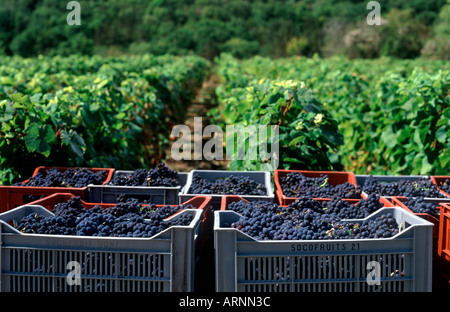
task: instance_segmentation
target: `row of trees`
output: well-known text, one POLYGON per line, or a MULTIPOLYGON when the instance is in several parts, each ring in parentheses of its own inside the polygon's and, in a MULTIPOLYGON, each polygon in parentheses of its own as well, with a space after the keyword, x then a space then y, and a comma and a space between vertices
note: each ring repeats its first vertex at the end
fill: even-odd
POLYGON ((66 55, 75 53, 113 55, 125 53, 184 54, 192 52, 211 59, 223 52, 227 52, 242 58, 257 54, 274 57, 282 57, 290 55, 301 55, 310 56, 316 53, 323 56, 347 53, 351 57, 372 57, 387 55, 403 58, 412 58, 422 55, 438 58, 448 57, 450 36, 448 22, 450 15, 450 2, 446 0, 379 0, 383 26, 368 26, 365 19, 370 11, 366 7, 368 1, 306 0, 156 0, 80 0, 81 12, 81 26, 68 26, 66 19, 68 12, 66 6, 69 1, 53 0, 0 0, 0 54, 9 55, 34 56, 39 54, 66 55))

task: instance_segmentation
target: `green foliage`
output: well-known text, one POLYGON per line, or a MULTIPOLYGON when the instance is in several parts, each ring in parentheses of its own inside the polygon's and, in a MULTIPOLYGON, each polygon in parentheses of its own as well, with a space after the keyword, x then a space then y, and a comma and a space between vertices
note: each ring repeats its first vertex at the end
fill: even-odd
POLYGON ((372 26, 365 24, 363 24, 358 28, 348 32, 345 37, 346 55, 350 58, 374 58, 379 57, 380 53, 380 45, 381 39, 379 34, 377 30, 372 26))
POLYGON ((388 167, 394 173, 408 172, 420 174, 447 174, 450 163, 450 71, 438 71, 434 74, 426 73, 420 70, 414 70, 409 77, 402 77, 397 74, 390 73, 379 80, 379 96, 372 102, 373 120, 380 120, 376 127, 371 128, 379 136, 376 142, 377 148, 374 152, 379 151, 381 155, 378 167, 388 167))
POLYGON ((142 55, 143 56, 109 58, 76 56, 64 57, 42 57, 27 59, 16 57, 4 57, 0 59, 0 169, 1 182, 8 183, 31 172, 36 166, 45 165, 135 168, 149 167, 165 157, 164 150, 169 142, 169 136, 172 126, 184 120, 186 106, 193 98, 196 90, 208 74, 209 62, 197 56, 178 57, 167 55, 162 56, 142 55))
MULTIPOLYGON (((178 54, 195 53, 212 60, 222 52, 228 52, 239 58, 255 55, 278 57, 296 54, 312 56, 316 53, 323 55, 341 54, 341 48, 330 43, 324 34, 331 20, 340 21, 348 30, 357 28, 364 22, 368 13, 367 2, 324 0, 319 1, 235 0, 179 0, 175 1, 119 0, 98 1, 94 0, 80 0, 81 12, 81 26, 67 26, 66 17, 69 12, 66 8, 67 3, 59 0, 0 0, 0 54, 25 56, 47 55, 94 54, 101 52, 109 56, 126 53, 178 54)), ((409 57, 417 55, 426 40, 431 38, 431 30, 446 0, 386 0, 380 2, 382 18, 392 20, 390 24, 383 25, 384 39, 384 54, 409 57), (401 35, 395 31, 397 27, 404 30, 401 35)), ((338 34, 337 38, 343 38, 345 34, 338 34)))
POLYGON ((250 41, 240 38, 232 38, 220 46, 222 51, 230 53, 238 58, 247 58, 252 56, 256 54, 259 49, 259 43, 256 41, 250 41))
POLYGON ((32 171, 32 166, 36 167, 37 162, 44 162, 51 154, 55 163, 62 162, 77 165, 83 162, 83 151, 86 147, 83 140, 74 128, 66 126, 73 124, 74 112, 66 106, 60 106, 54 96, 48 95, 36 94, 32 97, 19 93, 11 93, 9 99, 1 100, 0 105, 1 116, 0 141, 0 167, 3 177, 7 171, 11 173, 5 182, 12 182, 15 176, 26 170, 32 171))
MULTIPOLYGON (((288 80, 270 79, 251 80, 240 86, 234 86, 227 88, 228 83, 232 84, 234 80, 225 81, 225 87, 218 89, 219 107, 212 115, 220 111, 220 117, 224 124, 233 125, 240 125, 244 127, 252 127, 256 130, 261 126, 279 126, 279 141, 277 142, 279 150, 278 167, 287 169, 336 170, 341 169, 339 157, 336 152, 339 146, 343 144, 342 136, 338 130, 337 123, 318 100, 313 96, 312 91, 306 88, 302 82, 288 80)), ((243 160, 237 155, 241 151, 249 152, 257 149, 258 142, 246 137, 243 141, 237 140, 236 150, 229 165, 231 170, 260 170, 271 166, 264 167, 264 160, 261 153, 257 153, 258 159, 251 158, 243 160)), ((269 133, 268 138, 271 143, 273 133, 269 133)), ((269 147, 266 151, 273 151, 269 147)))
POLYGON ((216 61, 222 84, 217 90, 220 99, 224 106, 210 113, 213 117, 221 114, 238 115, 237 110, 244 103, 241 97, 236 96, 234 92, 253 85, 253 81, 261 79, 303 81, 323 107, 337 123, 338 130, 343 136, 343 144, 339 145, 337 155, 341 156, 340 160, 345 169, 361 174, 448 174, 450 142, 450 73, 448 62, 442 61, 412 60, 399 60, 384 58, 369 60, 349 60, 342 57, 335 57, 324 59, 318 57, 274 59, 256 57, 240 61, 229 55, 221 55, 216 61))
POLYGON ((422 50, 422 55, 428 58, 450 60, 450 22, 449 24, 450 16, 450 1, 447 0, 447 4, 443 6, 440 12, 438 17, 435 22, 432 29, 433 36, 429 38, 422 50))
POLYGON ((305 55, 309 45, 308 39, 304 37, 294 37, 289 40, 289 41, 286 46, 286 53, 291 56, 294 55, 305 55))
POLYGON ((415 19, 412 10, 400 10, 394 9, 385 16, 387 22, 380 29, 382 45, 380 54, 390 56, 401 58, 415 58, 419 56, 425 41, 425 34, 428 32, 425 26, 415 19))

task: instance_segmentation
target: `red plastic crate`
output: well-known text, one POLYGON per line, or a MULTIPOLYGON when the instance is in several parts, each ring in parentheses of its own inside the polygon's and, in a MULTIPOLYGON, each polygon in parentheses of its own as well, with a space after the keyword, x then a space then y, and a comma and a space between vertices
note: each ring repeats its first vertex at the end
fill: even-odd
POLYGON ((326 171, 318 171, 296 170, 285 170, 279 169, 274 171, 274 176, 275 192, 279 202, 282 205, 287 205, 295 201, 297 199, 294 197, 288 197, 283 194, 281 184, 281 178, 285 177, 288 173, 297 172, 301 173, 307 177, 319 177, 322 175, 327 175, 329 179, 329 183, 334 186, 348 182, 352 184, 356 187, 357 186, 356 179, 355 175, 350 172, 326 171))
POLYGON ((441 206, 440 216, 439 223, 439 229, 438 250, 438 255, 444 264, 450 265, 450 204, 443 203, 441 206))
POLYGON ((450 210, 450 199, 430 199, 425 201, 436 203, 436 208, 440 213, 439 217, 424 213, 415 213, 405 204, 409 199, 406 197, 391 197, 391 199, 393 206, 398 206, 432 223, 433 223, 432 239, 433 247, 433 267, 435 284, 434 289, 446 291, 450 290, 450 248, 448 248, 448 242, 450 234, 450 228, 447 222, 447 231, 441 231, 443 220, 441 222, 444 206, 447 206, 447 215, 443 214, 449 223, 449 217, 448 213, 450 210), (447 256, 440 250, 440 244, 447 244, 447 256), (446 200, 444 204, 441 200, 446 200))
MULTIPOLYGON (((439 236, 439 228, 440 224, 439 217, 434 216, 426 213, 416 213, 411 210, 405 203, 408 201, 408 197, 403 197, 398 196, 394 197, 391 197, 391 201, 393 205, 393 206, 397 206, 403 208, 412 213, 434 224, 433 229, 433 248, 435 254, 437 252, 439 236)), ((441 212, 443 203, 438 202, 438 200, 432 200, 437 203, 436 204, 436 209, 441 212)))
MULTIPOLYGON (((0 213, 7 211, 11 209, 25 204, 24 196, 29 195, 39 195, 43 196, 58 193, 71 193, 84 199, 88 198, 88 188, 87 186, 79 188, 59 187, 40 187, 18 186, 0 186, 0 213)), ((115 169, 111 168, 86 168, 94 172, 103 171, 107 171, 107 176, 103 184, 104 185, 110 181, 115 169)), ((55 168, 63 172, 68 169, 74 167, 53 167, 41 166, 36 168, 32 176, 33 177, 40 172, 45 174, 48 169, 55 168)), ((25 183, 29 181, 28 179, 21 183, 25 183)))
POLYGON ((439 185, 443 183, 447 179, 449 179, 450 181, 450 176, 430 176, 431 179, 434 185, 438 186, 439 191, 443 194, 448 197, 450 197, 450 194, 446 192, 439 188, 439 185))

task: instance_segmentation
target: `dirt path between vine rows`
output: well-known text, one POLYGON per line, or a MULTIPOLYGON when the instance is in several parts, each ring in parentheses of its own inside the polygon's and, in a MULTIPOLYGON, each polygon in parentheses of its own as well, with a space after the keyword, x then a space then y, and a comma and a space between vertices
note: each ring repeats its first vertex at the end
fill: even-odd
MULTIPOLYGON (((193 101, 187 108, 186 120, 184 124, 190 128, 191 138, 190 142, 191 148, 191 160, 176 160, 171 157, 171 152, 172 144, 179 140, 181 138, 171 138, 172 142, 166 151, 166 159, 163 161, 172 169, 181 172, 188 172, 193 169, 220 170, 226 170, 227 162, 219 160, 206 160, 202 154, 202 160, 194 160, 194 117, 202 117, 202 130, 207 126, 211 124, 211 118, 206 115, 212 108, 217 107, 217 98, 215 93, 215 89, 219 83, 218 77, 214 74, 211 74, 209 78, 205 80, 202 86, 198 91, 196 97, 193 101)), ((203 137, 202 138, 202 148, 204 143, 211 139, 210 137, 203 137)))

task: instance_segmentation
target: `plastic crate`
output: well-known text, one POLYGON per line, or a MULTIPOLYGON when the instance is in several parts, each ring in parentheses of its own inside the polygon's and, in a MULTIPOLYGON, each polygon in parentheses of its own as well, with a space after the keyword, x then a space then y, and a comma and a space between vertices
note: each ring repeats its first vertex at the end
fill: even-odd
MULTIPOLYGON (((443 264, 450 269, 450 208, 450 204, 444 203, 441 205, 441 209, 439 223, 439 232, 438 251, 438 255, 442 261, 443 264)), ((450 277, 450 270, 449 271, 449 275, 450 277)))
POLYGON ((436 186, 438 186, 439 190, 446 196, 450 198, 450 194, 439 188, 440 185, 445 182, 446 179, 450 180, 450 176, 430 176, 431 179, 436 186))
MULTIPOLYGON (((26 197, 30 195, 45 196, 57 193, 70 193, 79 196, 84 199, 88 199, 88 186, 79 188, 59 187, 40 187, 18 186, 0 186, 0 213, 1 213, 25 204, 30 201, 26 197)), ((63 172, 68 169, 75 169, 70 167, 51 167, 41 166, 36 168, 32 176, 34 177, 36 174, 41 173, 45 174, 48 169, 55 168, 63 172)), ((103 184, 108 183, 112 177, 115 169, 111 168, 85 168, 94 172, 103 171, 101 170, 107 171, 107 176, 103 184)), ((28 179, 21 183, 25 183, 29 181, 28 179)))
POLYGON ((439 223, 439 227, 438 253, 436 264, 436 269, 440 283, 438 285, 439 291, 450 292, 450 204, 446 203, 442 203, 439 223))
MULTIPOLYGON (((397 221, 405 227, 401 232, 390 238, 378 239, 307 240, 258 241, 239 230, 232 228, 231 224, 239 220, 240 215, 234 211, 222 210, 214 212, 214 225, 216 280, 216 291, 221 292, 317 292, 321 291, 348 292, 428 292, 432 290, 432 250, 431 245, 433 224, 399 207, 382 208, 365 219, 370 219, 385 213, 392 213, 397 221), (380 285, 371 285, 369 278, 375 271, 372 260, 379 264, 379 272, 380 285)), ((351 220, 359 223, 364 220, 351 220)))
POLYGON ((199 209, 184 209, 178 214, 191 214, 195 217, 189 226, 173 226, 149 238, 115 237, 97 237, 27 234, 17 231, 11 224, 31 212, 43 215, 53 215, 48 209, 38 205, 24 205, 0 214, 0 235, 1 239, 0 260, 1 267, 0 290, 6 292, 96 292, 191 292, 194 288, 194 279, 197 250, 201 236, 201 224, 203 211, 199 209), (79 267, 78 284, 70 284, 70 277, 76 267, 69 266, 73 260, 79 267))
MULTIPOLYGON (((101 185, 88 185, 89 200, 90 202, 105 203, 116 203, 118 196, 123 195, 144 199, 156 204, 179 204, 179 193, 184 185, 186 184, 188 173, 178 172, 178 179, 180 183, 180 186, 173 187, 161 186, 119 186, 107 184, 101 185)), ((116 176, 130 175, 133 171, 116 170, 111 180, 112 182, 116 176)))
MULTIPOLYGON (((400 175, 396 176, 390 175, 371 175, 376 179, 381 182, 385 182, 390 183, 397 182, 403 180, 417 181, 421 178, 431 178, 430 176, 424 175, 400 175)), ((355 175, 357 185, 362 188, 366 180, 370 175, 355 175)), ((441 190, 440 191, 441 193, 449 198, 450 198, 450 195, 447 194, 441 190)), ((362 194, 365 196, 369 195, 367 193, 363 191, 362 194)), ((394 196, 383 196, 388 199, 394 196)), ((425 198, 428 199, 434 199, 432 198, 425 198)))
MULTIPOLYGON (((439 217, 434 216, 426 213, 414 213, 406 204, 409 198, 403 197, 390 197, 393 206, 397 206, 403 208, 412 213, 432 223, 433 223, 433 242, 434 252, 437 252, 437 248, 439 236, 439 217)), ((429 198, 423 200, 426 202, 435 204, 437 210, 440 211, 442 208, 442 203, 450 203, 450 199, 437 199, 429 198)))
MULTIPOLYGON (((275 201, 275 197, 272 186, 270 172, 262 171, 237 171, 215 170, 191 170, 188 175, 187 183, 183 188, 179 195, 180 203, 182 203, 196 196, 202 196, 203 194, 195 194, 191 193, 191 186, 194 173, 197 174, 203 178, 210 181, 214 181, 218 178, 222 178, 232 176, 230 175, 247 177, 265 186, 268 195, 240 195, 244 198, 251 201, 261 199, 271 201, 275 201)), ((212 210, 220 210, 221 200, 224 195, 218 194, 205 194, 212 197, 212 210)))
MULTIPOLYGON (((209 217, 212 215, 211 208, 211 197, 205 196, 199 196, 191 199, 183 204, 189 204, 198 209, 203 211, 202 217, 201 236, 202 249, 209 241, 208 233, 212 227, 212 217, 209 217)), ((68 193, 56 193, 35 201, 29 203, 28 205, 36 205, 41 206, 51 211, 52 211, 55 205, 61 203, 67 202, 71 197, 75 197, 75 195, 68 193)), ((85 208, 89 209, 97 205, 98 205, 104 208, 112 207, 116 205, 115 203, 96 203, 86 202, 82 200, 82 204, 85 208)), ((158 207, 165 206, 164 205, 155 205, 158 207)))
POLYGON ((278 201, 281 205, 287 205, 295 201, 297 199, 294 197, 288 197, 283 194, 281 183, 281 179, 290 173, 295 172, 303 173, 302 174, 307 177, 319 177, 322 175, 328 175, 329 183, 334 186, 348 182, 356 186, 356 179, 354 174, 350 172, 326 171, 319 171, 297 170, 283 170, 279 169, 274 171, 274 178, 275 190, 278 201))
MULTIPOLYGON (((436 216, 424 213, 414 213, 406 204, 409 198, 403 197, 391 197, 392 205, 401 207, 430 222, 433 223, 433 236, 432 240, 433 244, 433 288, 437 291, 450 291, 450 281, 449 277, 450 269, 450 264, 442 263, 439 254, 439 243, 441 239, 440 228, 440 216, 436 216)), ((423 201, 434 204, 437 210, 441 213, 444 204, 450 204, 450 198, 446 199, 428 198, 423 201)))

